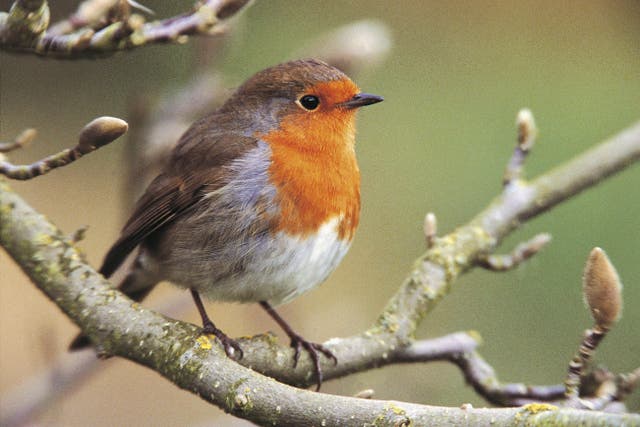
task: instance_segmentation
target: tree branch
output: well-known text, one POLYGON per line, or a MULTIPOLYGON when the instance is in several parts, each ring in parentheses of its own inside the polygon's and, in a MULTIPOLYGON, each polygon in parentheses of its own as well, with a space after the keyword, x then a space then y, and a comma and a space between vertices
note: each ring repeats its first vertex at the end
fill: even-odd
POLYGON ((100 336, 102 353, 122 356, 154 369, 179 386, 190 391, 236 415, 263 424, 276 422, 280 425, 324 424, 331 425, 353 419, 355 424, 367 420, 388 424, 415 423, 487 423, 491 418, 498 425, 512 424, 517 421, 538 422, 558 420, 562 417, 571 417, 577 421, 607 421, 612 424, 637 419, 635 415, 601 414, 586 411, 558 410, 551 406, 502 409, 455 409, 327 395, 293 388, 263 376, 228 359, 221 350, 206 339, 198 338, 198 328, 183 322, 173 321, 141 307, 111 288, 110 284, 83 262, 76 251, 60 232, 29 207, 3 183, 0 187, 0 202, 2 217, 0 232, 2 243, 24 268, 26 273, 77 323, 84 323, 94 336, 100 336), (28 236, 28 241, 40 242, 26 247, 21 237, 28 236), (29 227, 24 221, 36 225, 29 227))
MULTIPOLYGON (((7 427, 19 427, 24 425, 36 415, 42 412, 45 408, 66 397, 65 391, 75 387, 98 369, 104 366, 91 349, 87 351, 65 353, 47 369, 26 380, 16 388, 6 393, 0 401, 0 425, 7 427)), ((479 344, 479 339, 475 333, 459 332, 437 338, 417 341, 402 350, 397 356, 395 362, 400 363, 419 363, 437 361, 448 361, 474 351, 479 344)), ((177 316, 178 308, 183 309, 185 304, 191 305, 191 299, 178 299, 179 304, 177 308, 174 298, 157 311, 177 316)), ((373 390, 367 390, 370 399, 373 390)), ((364 398, 366 394, 359 396, 364 398)))
POLYGON ((479 266, 488 270, 496 272, 503 272, 512 270, 536 254, 546 246, 551 240, 551 235, 547 233, 541 233, 529 240, 520 244, 508 254, 493 254, 482 257, 477 261, 479 266))
MULTIPOLYGON (((72 242, 23 201, 4 183, 0 183, 0 242, 37 286, 44 292, 99 345, 100 354, 121 356, 152 368, 173 382, 236 415, 263 424, 274 422, 284 425, 335 423, 350 419, 380 421, 384 423, 407 422, 440 424, 457 422, 511 424, 517 422, 539 423, 569 420, 573 423, 604 423, 640 422, 640 415, 606 414, 555 408, 548 405, 528 405, 521 409, 456 409, 324 395, 292 388, 256 373, 261 372, 292 384, 304 386, 313 382, 311 366, 307 358, 302 359, 294 371, 290 365, 291 350, 276 346, 269 335, 244 341, 245 358, 241 362, 255 370, 250 370, 230 360, 192 325, 172 320, 143 308, 112 288, 108 282, 82 261, 72 242)), ((334 378, 401 359, 400 355, 410 347, 417 324, 448 291, 456 277, 473 267, 480 256, 490 252, 517 224, 550 208, 640 159, 640 123, 608 141, 528 184, 517 180, 506 186, 502 195, 468 224, 435 241, 434 246, 418 259, 414 268, 372 328, 362 334, 347 338, 330 340, 326 344, 341 361, 336 367, 326 364, 323 368, 326 378, 334 378)))
MULTIPOLYGON (((65 166, 94 151, 112 142, 124 134, 128 128, 128 124, 121 119, 104 116, 95 119, 86 125, 80 133, 78 144, 72 148, 64 150, 28 165, 15 165, 0 158, 0 174, 16 180, 28 180, 45 174, 56 168, 65 166)), ((35 136, 35 131, 28 129, 20 134, 13 143, 0 144, 0 148, 7 147, 9 151, 19 147, 31 141, 35 136)))
POLYGON ((525 221, 534 217, 600 182, 607 177, 619 172, 640 159, 640 121, 633 126, 531 182, 518 180, 506 185, 501 195, 494 199, 485 210, 480 213, 467 224, 455 230, 447 236, 437 239, 432 247, 414 263, 414 267, 397 292, 392 298, 379 318, 373 330, 385 333, 390 337, 397 337, 391 343, 397 346, 410 342, 418 324, 449 290, 456 278, 474 266, 479 259, 492 252, 503 238, 525 221))
POLYGON ((28 145, 34 140, 37 134, 37 130, 29 128, 20 133, 13 141, 9 142, 0 142, 0 153, 7 153, 18 149, 28 145))
POLYGON ((458 366, 464 374, 466 380, 474 389, 477 393, 493 404, 503 406, 518 406, 536 401, 545 401, 546 402, 557 401, 563 398, 565 389, 561 384, 549 386, 533 386, 520 383, 511 383, 503 384, 499 382, 494 369, 482 358, 478 352, 474 351, 457 356, 451 361, 458 366))
POLYGON ((192 11, 167 19, 146 23, 142 15, 131 13, 129 2, 124 1, 98 2, 90 0, 83 3, 75 14, 68 19, 53 25, 51 31, 47 31, 49 24, 49 8, 46 0, 17 0, 8 13, 0 12, 0 49, 17 53, 33 54, 62 59, 87 58, 103 56, 119 51, 129 50, 150 44, 173 42, 185 43, 190 35, 211 35, 223 30, 223 23, 250 4, 250 0, 208 0, 197 2, 192 11))

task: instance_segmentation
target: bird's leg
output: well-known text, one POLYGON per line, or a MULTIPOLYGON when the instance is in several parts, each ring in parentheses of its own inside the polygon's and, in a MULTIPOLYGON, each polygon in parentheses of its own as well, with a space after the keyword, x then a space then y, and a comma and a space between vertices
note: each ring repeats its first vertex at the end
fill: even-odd
POLYGON ((216 327, 207 314, 200 296, 196 290, 190 289, 192 296, 202 320, 203 327, 202 334, 212 334, 216 336, 223 345, 227 356, 233 359, 241 359, 243 356, 243 351, 237 342, 226 335, 226 334, 216 327))
POLYGON ((317 383, 316 392, 320 389, 323 378, 319 360, 319 352, 332 361, 337 365, 337 358, 332 352, 320 344, 307 341, 301 336, 292 330, 288 323, 281 317, 269 303, 265 301, 261 301, 260 304, 275 321, 276 321, 289 337, 291 341, 291 347, 295 348, 294 361, 294 369, 297 365, 301 348, 304 348, 308 353, 311 358, 314 365, 317 379, 317 383))

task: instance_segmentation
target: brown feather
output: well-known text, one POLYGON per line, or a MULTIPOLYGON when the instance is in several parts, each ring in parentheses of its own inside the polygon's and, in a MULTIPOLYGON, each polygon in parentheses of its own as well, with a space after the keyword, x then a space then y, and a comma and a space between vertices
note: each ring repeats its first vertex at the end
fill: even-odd
POLYGON ((213 134, 216 121, 215 114, 197 122, 184 134, 175 150, 167 172, 158 176, 149 186, 137 203, 133 213, 123 229, 119 238, 105 256, 100 273, 107 277, 114 273, 133 250, 156 231, 177 218, 194 205, 207 193, 220 187, 226 183, 223 166, 241 155, 248 150, 255 147, 257 143, 256 139, 239 135, 227 134, 213 134), (190 160, 186 162, 181 160, 186 158, 190 160))

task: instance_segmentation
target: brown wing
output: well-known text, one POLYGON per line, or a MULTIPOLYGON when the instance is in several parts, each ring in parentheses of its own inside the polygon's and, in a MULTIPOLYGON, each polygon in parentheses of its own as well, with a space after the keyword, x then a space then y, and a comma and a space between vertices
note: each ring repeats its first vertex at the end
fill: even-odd
POLYGON ((133 250, 154 232, 174 220, 202 199, 205 194, 226 183, 222 166, 236 158, 257 145, 257 139, 236 135, 225 134, 217 135, 207 131, 215 120, 208 118, 197 122, 182 138, 173 155, 167 172, 160 175, 152 182, 136 205, 134 212, 123 229, 120 237, 111 248, 105 257, 99 272, 108 278, 133 250))
POLYGON ((157 177, 148 188, 146 192, 138 202, 135 210, 130 219, 123 229, 120 237, 113 245, 105 257, 100 273, 108 277, 118 268, 130 252, 134 250, 144 239, 194 204, 200 199, 199 191, 201 186, 195 184, 195 180, 191 178, 190 183, 178 177, 170 177, 164 174, 157 177))

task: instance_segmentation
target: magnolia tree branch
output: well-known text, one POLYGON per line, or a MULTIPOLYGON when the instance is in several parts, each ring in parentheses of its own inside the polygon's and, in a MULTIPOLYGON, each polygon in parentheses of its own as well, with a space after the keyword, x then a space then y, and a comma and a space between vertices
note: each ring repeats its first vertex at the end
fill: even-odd
MULTIPOLYGON (((87 348, 87 351, 64 353, 58 360, 45 370, 36 374, 9 392, 4 394, 0 400, 0 425, 7 427, 19 427, 24 425, 57 401, 67 397, 67 391, 78 386, 99 368, 106 366, 101 359, 96 358, 94 352, 87 348)), ((407 347, 397 355, 395 362, 402 363, 420 363, 436 361, 447 361, 460 358, 465 354, 471 353, 479 344, 479 338, 472 333, 459 332, 437 338, 417 341, 407 347)), ((175 298, 169 304, 165 304, 159 311, 163 313, 169 313, 173 316, 185 308, 181 306, 192 304, 191 298, 185 299, 177 298, 180 307, 175 307, 175 298)), ((495 382, 487 379, 485 374, 477 381, 490 382, 496 387, 500 387, 495 382)), ((470 370, 476 372, 486 372, 480 369, 470 370)), ((374 390, 367 390, 370 398, 374 390)), ((558 386, 562 395, 564 387, 558 386)))
MULTIPOLYGON (((28 180, 45 174, 56 168, 65 166, 94 151, 112 142, 124 134, 128 128, 128 124, 123 120, 112 117, 105 116, 94 119, 81 130, 78 143, 72 148, 64 150, 28 165, 15 165, 0 157, 0 174, 16 180, 28 180)), ((0 143, 0 153, 3 147, 7 147, 5 153, 20 147, 31 141, 35 136, 35 131, 31 129, 26 129, 11 143, 0 143)))
MULTIPOLYGON (((583 190, 600 182, 607 177, 624 169, 640 159, 640 122, 617 135, 529 183, 517 179, 506 185, 501 195, 492 201, 487 208, 466 224, 446 236, 435 239, 431 248, 415 262, 414 267, 397 292, 391 299, 373 327, 368 333, 388 337, 386 350, 410 343, 419 323, 425 315, 435 307, 442 297, 448 293, 456 278, 473 267, 495 249, 503 238, 525 221, 576 195, 583 190)), ((328 371, 326 377, 331 378, 328 371)))
POLYGON ((181 15, 158 21, 146 22, 142 14, 132 13, 131 5, 137 6, 137 3, 120 0, 88 0, 82 3, 77 12, 68 18, 49 27, 49 8, 46 0, 16 0, 8 12, 0 12, 0 49, 17 53, 33 54, 63 59, 84 58, 102 56, 151 44, 172 42, 185 43, 190 35, 213 35, 223 31, 226 21, 250 4, 250 0, 207 0, 197 2, 191 11, 181 15))
POLYGON ((547 233, 540 233, 529 240, 520 244, 509 254, 492 254, 479 258, 477 264, 482 267, 494 272, 503 272, 512 270, 530 258, 535 255, 551 241, 551 235, 547 233))
MULTIPOLYGON (((530 405, 520 409, 458 409, 332 396, 292 388, 257 373, 261 372, 288 384, 307 386, 314 382, 309 358, 302 359, 295 370, 291 368, 291 349, 278 346, 270 335, 247 339, 242 344, 245 354, 241 365, 228 359, 217 345, 206 337, 200 336, 198 327, 167 318, 136 304, 111 287, 109 283, 84 262, 71 241, 43 217, 32 209, 4 183, 0 183, 0 242, 37 286, 51 298, 98 346, 100 354, 125 357, 155 370, 176 384, 236 415, 263 424, 291 425, 353 422, 416 423, 443 424, 461 422, 480 424, 512 425, 517 422, 537 423, 554 422, 618 424, 624 422, 639 423, 640 416, 559 409, 549 405, 530 405)), ((502 194, 468 224, 443 237, 435 238, 432 246, 415 264, 414 268, 372 328, 356 336, 331 340, 325 344, 340 360, 339 365, 323 364, 323 371, 327 380, 401 360, 412 347, 413 335, 419 322, 449 290, 457 276, 469 270, 518 224, 552 207, 624 168, 640 158, 640 123, 528 184, 518 180, 508 183, 502 194)), ((539 388, 539 394, 555 397, 557 388, 539 388)))
MULTIPOLYGON (((85 325, 94 337, 99 337, 103 354, 119 355, 154 369, 179 386, 190 391, 236 415, 264 425, 275 423, 279 425, 322 425, 349 424, 358 425, 367 422, 390 425, 467 423, 478 424, 512 425, 518 422, 539 423, 570 419, 574 422, 613 424, 640 421, 640 417, 634 415, 606 414, 557 408, 550 405, 536 405, 506 409, 443 408, 399 402, 362 399, 316 393, 291 387, 259 374, 227 358, 223 350, 199 335, 199 329, 193 325, 169 319, 134 303, 112 288, 106 280, 85 264, 71 243, 53 226, 2 183, 0 187, 0 236, 3 244, 34 282, 77 323, 85 325)), ((252 345, 244 355, 256 357, 252 345)), ((271 357, 276 361, 280 356, 272 351, 271 357)))
POLYGON ((561 384, 549 386, 533 386, 520 383, 514 383, 502 384, 498 381, 497 376, 494 370, 482 357, 478 352, 472 351, 453 358, 452 362, 456 364, 460 368, 464 375, 466 380, 474 389, 477 393, 493 404, 503 406, 519 406, 530 403, 543 401, 548 402, 558 401, 564 397, 565 387, 561 384))

